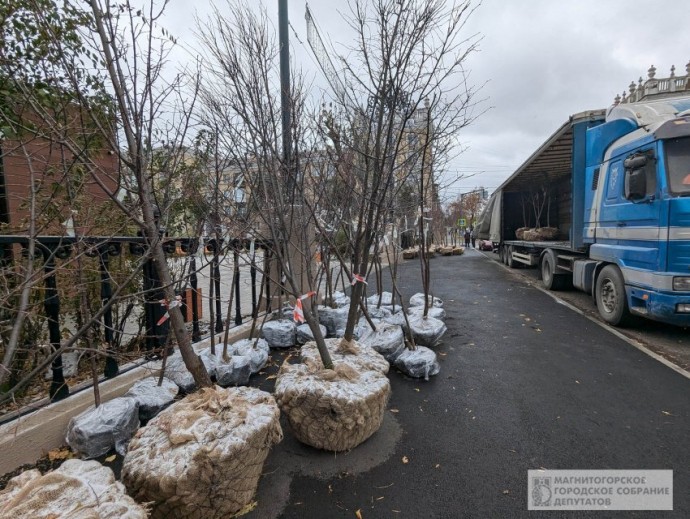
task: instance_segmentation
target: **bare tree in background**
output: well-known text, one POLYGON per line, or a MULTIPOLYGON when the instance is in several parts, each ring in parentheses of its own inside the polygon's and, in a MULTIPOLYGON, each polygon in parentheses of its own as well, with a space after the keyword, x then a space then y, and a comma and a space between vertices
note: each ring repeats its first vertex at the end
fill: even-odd
MULTIPOLYGON (((275 270, 263 272, 264 276, 269 276, 273 286, 296 299, 315 289, 316 274, 313 264, 313 214, 305 204, 305 168, 309 168, 308 149, 308 128, 304 102, 304 86, 298 76, 293 77, 291 97, 293 113, 292 136, 294 164, 287 164, 282 160, 280 116, 280 90, 278 86, 278 47, 270 32, 265 12, 256 13, 247 4, 227 4, 227 13, 216 10, 209 20, 199 22, 199 35, 209 57, 205 62, 205 80, 202 97, 205 110, 212 115, 225 148, 231 154, 234 167, 242 177, 252 211, 257 217, 255 234, 274 243, 271 252, 275 270)), ((324 366, 331 369, 332 362, 308 298, 303 301, 304 316, 315 338, 324 366)))
MULTIPOLYGON (((476 48, 478 36, 464 34, 465 23, 473 8, 469 1, 450 4, 442 0, 427 0, 416 2, 398 2, 390 0, 359 1, 349 3, 350 12, 343 18, 356 35, 354 44, 337 53, 333 61, 343 68, 334 89, 334 113, 336 117, 327 136, 338 156, 338 164, 348 164, 348 173, 344 177, 351 200, 340 221, 341 228, 350 241, 354 283, 344 341, 352 341, 359 308, 365 285, 362 281, 370 269, 370 254, 375 251, 387 227, 395 222, 400 229, 402 222, 391 221, 396 212, 397 195, 411 185, 410 193, 417 202, 421 239, 425 242, 424 209, 431 199, 436 177, 453 150, 459 132, 473 120, 477 93, 468 82, 465 67, 467 58, 476 48)), ((425 292, 429 290, 429 263, 423 260, 422 267, 425 292)))

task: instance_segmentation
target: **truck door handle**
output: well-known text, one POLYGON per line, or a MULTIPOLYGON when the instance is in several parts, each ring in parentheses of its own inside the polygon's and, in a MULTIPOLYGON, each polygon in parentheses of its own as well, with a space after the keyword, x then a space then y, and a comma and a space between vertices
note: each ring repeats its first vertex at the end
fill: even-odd
POLYGON ((617 225, 619 227, 623 227, 627 226, 627 223, 625 222, 618 222, 617 225))

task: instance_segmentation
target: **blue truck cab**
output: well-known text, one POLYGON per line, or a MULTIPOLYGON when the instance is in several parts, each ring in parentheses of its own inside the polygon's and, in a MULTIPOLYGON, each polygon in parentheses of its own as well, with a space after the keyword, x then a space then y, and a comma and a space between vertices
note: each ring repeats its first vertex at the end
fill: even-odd
POLYGON ((650 102, 618 105, 609 110, 605 122, 586 130, 586 160, 583 243, 588 246, 588 258, 598 262, 594 270, 594 294, 603 316, 616 324, 624 319, 627 312, 678 325, 690 325, 690 97, 664 99, 650 102), (615 291, 620 289, 621 276, 624 284, 626 302, 619 310, 615 291), (601 273, 606 265, 614 265, 619 271, 609 268, 602 279, 601 273))
POLYGON ((591 110, 573 115, 494 192, 477 225, 478 237, 493 241, 502 261, 510 267, 538 265, 544 286, 552 290, 574 287, 591 294, 602 318, 613 325, 623 325, 632 314, 680 326, 690 326, 690 62, 687 76, 655 80, 653 66, 648 81, 637 89, 632 86, 630 98, 618 99, 609 110, 591 110))

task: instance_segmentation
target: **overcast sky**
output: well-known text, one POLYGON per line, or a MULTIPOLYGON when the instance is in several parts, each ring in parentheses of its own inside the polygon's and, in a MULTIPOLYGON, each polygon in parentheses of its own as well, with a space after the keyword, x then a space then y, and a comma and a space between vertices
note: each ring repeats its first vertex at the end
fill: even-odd
MULTIPOLYGON (((471 176, 458 182, 443 193, 446 201, 479 185, 493 190, 505 179, 572 114, 586 110, 609 107, 616 95, 626 90, 631 81, 647 77, 647 70, 653 63, 657 68, 657 77, 668 77, 671 65, 675 65, 677 76, 686 75, 685 67, 690 60, 690 30, 686 27, 690 16, 690 2, 684 0, 483 0, 467 23, 467 36, 478 32, 483 36, 478 50, 467 62, 474 85, 486 84, 480 97, 486 98, 487 113, 462 132, 461 139, 466 149, 450 166, 450 176, 460 172, 471 176)), ((316 85, 325 85, 307 44, 303 1, 289 1, 289 16, 296 35, 291 31, 292 58, 311 74, 316 85)), ((344 28, 337 9, 347 9, 343 1, 311 0, 309 6, 323 36, 336 47, 351 37, 344 28)), ((209 10, 203 0, 195 4, 182 0, 172 0, 169 7, 169 27, 180 39, 190 41, 194 27, 194 14, 205 17, 209 10)), ((254 0, 256 5, 263 4, 277 27, 278 0, 254 0)), ((224 9, 227 4, 221 0, 216 3, 224 9)))

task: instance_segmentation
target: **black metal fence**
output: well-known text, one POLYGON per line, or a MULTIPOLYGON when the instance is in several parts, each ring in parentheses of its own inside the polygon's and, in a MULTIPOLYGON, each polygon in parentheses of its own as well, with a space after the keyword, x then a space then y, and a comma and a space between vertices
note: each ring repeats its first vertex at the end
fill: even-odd
MULTIPOLYGON (((58 262, 70 259, 78 245, 87 257, 98 258, 100 277, 100 322, 106 349, 103 375, 107 378, 116 377, 120 370, 113 323, 113 280, 111 276, 110 259, 126 252, 143 260, 142 275, 145 334, 145 357, 154 358, 162 353, 168 339, 168 321, 163 317, 167 310, 164 304, 164 293, 153 260, 144 258, 147 253, 147 239, 140 236, 99 237, 95 236, 77 237, 41 236, 31 239, 27 236, 0 235, 0 266, 4 272, 13 267, 17 250, 21 247, 21 255, 28 260, 29 243, 33 242, 34 260, 42 260, 43 278, 43 308, 46 319, 51 352, 59 352, 61 345, 60 318, 61 311, 57 272, 58 262)), ((235 240, 217 240, 212 238, 203 240, 207 253, 211 255, 210 266, 215 289, 213 299, 210 303, 215 305, 215 323, 211 323, 211 329, 217 332, 223 331, 223 314, 221 306, 220 279, 221 275, 220 260, 223 254, 232 253, 234 262, 234 325, 242 324, 240 277, 240 251, 248 249, 264 249, 264 272, 269 266, 271 255, 271 244, 265 241, 235 240)), ((191 291, 192 342, 198 342, 202 338, 199 324, 198 287, 196 253, 201 241, 197 238, 172 238, 164 237, 163 246, 166 255, 180 254, 189 256, 189 267, 182 281, 191 291)), ((52 380, 49 391, 50 400, 57 401, 71 394, 63 372, 63 356, 58 353, 52 362, 52 380)), ((257 300, 257 265, 254 253, 250 257, 249 281, 251 286, 251 317, 258 317, 261 302, 257 300)), ((271 290, 266 274, 263 276, 266 311, 271 312, 271 290)), ((188 313, 183 299, 183 315, 188 313)))

